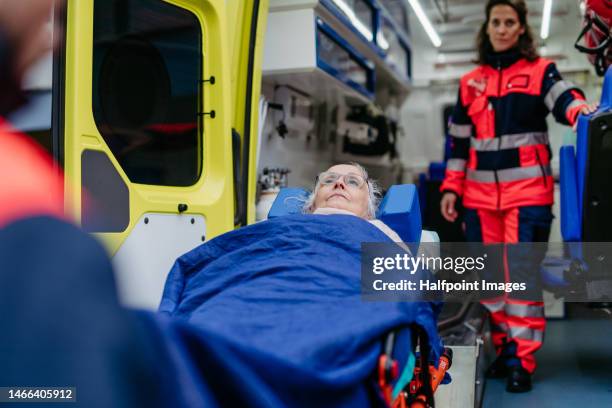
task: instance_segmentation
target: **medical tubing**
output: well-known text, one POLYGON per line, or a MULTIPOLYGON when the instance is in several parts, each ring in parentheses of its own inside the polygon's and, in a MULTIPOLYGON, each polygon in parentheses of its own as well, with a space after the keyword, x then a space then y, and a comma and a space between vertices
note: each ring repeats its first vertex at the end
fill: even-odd
POLYGON ((416 357, 414 353, 410 351, 405 367, 395 385, 392 394, 392 399, 395 400, 399 395, 402 391, 410 382, 413 379, 416 362, 416 357))

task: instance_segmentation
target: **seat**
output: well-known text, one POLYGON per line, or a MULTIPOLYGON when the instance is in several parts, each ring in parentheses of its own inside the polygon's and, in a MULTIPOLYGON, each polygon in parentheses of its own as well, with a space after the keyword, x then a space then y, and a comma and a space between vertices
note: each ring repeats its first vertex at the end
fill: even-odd
MULTIPOLYGON (((587 116, 581 115, 578 120, 576 146, 566 145, 560 148, 560 183, 561 229, 563 240, 567 243, 567 251, 572 261, 572 268, 563 275, 563 284, 574 283, 586 284, 590 281, 608 278, 605 271, 610 270, 610 261, 604 256, 604 262, 595 262, 589 261, 604 255, 606 247, 582 244, 586 242, 612 242, 612 191, 609 187, 609 176, 612 172, 612 96, 612 70, 608 70, 605 76, 599 109, 594 113, 587 116)), ((559 282, 559 276, 550 276, 546 271, 543 275, 545 283, 559 282)))

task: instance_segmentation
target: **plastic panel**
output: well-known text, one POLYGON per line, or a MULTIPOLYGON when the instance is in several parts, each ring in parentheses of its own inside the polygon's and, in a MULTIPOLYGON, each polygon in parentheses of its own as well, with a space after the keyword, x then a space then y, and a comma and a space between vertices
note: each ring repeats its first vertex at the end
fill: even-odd
POLYGON ((397 232, 404 242, 420 242, 422 226, 421 214, 418 199, 418 193, 415 185, 411 184, 405 184, 403 185, 395 185, 390 188, 380 204, 377 217, 391 228, 397 232))
POLYGON ((562 146, 560 150, 560 195, 561 217, 561 230, 564 241, 579 241, 581 236, 581 225, 577 184, 576 163, 574 150, 574 146, 562 146))

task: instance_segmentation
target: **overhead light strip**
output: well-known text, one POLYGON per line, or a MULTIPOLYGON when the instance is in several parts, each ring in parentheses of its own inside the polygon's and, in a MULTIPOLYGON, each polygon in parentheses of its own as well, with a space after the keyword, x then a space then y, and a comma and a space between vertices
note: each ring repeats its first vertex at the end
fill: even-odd
POLYGON ((385 51, 389 49, 390 45, 387 40, 382 30, 382 29, 378 31, 377 36, 377 44, 385 51))
POLYGON ((542 17, 542 23, 540 35, 542 39, 546 39, 549 37, 550 29, 550 24, 552 8, 552 0, 545 0, 544 3, 542 17))
POLYGON ((334 4, 347 16, 355 28, 365 37, 370 41, 374 40, 373 39, 373 35, 371 31, 363 24, 355 14, 351 7, 343 0, 333 0, 334 4))
POLYGON ((438 34, 433 27, 431 23, 418 0, 407 0, 416 15, 420 23, 423 27, 429 38, 435 47, 441 47, 442 42, 438 34))

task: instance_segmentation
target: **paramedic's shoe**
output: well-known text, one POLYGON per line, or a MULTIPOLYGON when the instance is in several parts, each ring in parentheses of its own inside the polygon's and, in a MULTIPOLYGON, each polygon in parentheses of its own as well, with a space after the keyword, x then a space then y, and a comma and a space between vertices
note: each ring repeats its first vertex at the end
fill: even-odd
POLYGON ((531 378, 531 374, 523 368, 519 366, 509 367, 509 374, 508 374, 506 390, 511 393, 522 393, 531 391, 532 387, 531 378))
POLYGON ((498 356, 494 362, 487 369, 485 374, 486 378, 495 379, 506 378, 509 372, 509 368, 507 365, 507 357, 502 354, 498 356))

